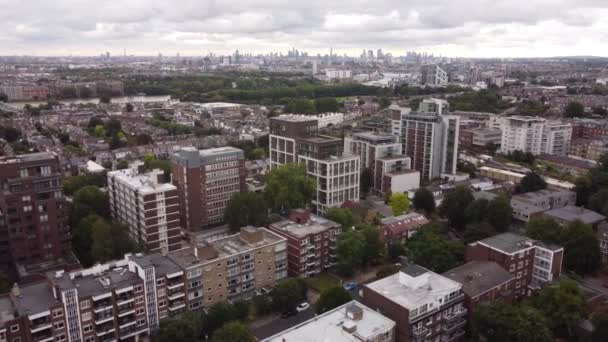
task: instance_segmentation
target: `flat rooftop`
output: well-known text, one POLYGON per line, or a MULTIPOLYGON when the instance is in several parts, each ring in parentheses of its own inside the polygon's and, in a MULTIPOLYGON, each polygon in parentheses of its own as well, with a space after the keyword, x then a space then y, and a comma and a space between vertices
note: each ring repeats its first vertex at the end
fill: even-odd
POLYGON ((54 159, 57 155, 52 152, 35 152, 37 153, 32 153, 13 156, 0 157, 0 164, 18 163, 25 162, 43 161, 44 160, 54 159))
POLYGON ((536 241, 530 238, 523 235, 507 232, 491 237, 481 240, 477 242, 498 250, 511 254, 525 249, 534 246, 536 241))
POLYGON ((571 192, 566 190, 552 190, 544 189, 542 190, 514 195, 512 196, 512 200, 516 200, 534 203, 539 200, 543 200, 554 196, 571 194, 571 192))
POLYGON ((317 121, 318 123, 318 119, 314 116, 309 116, 294 114, 285 114, 272 118, 272 120, 278 120, 292 122, 302 122, 317 121))
POLYGON ((353 133, 352 136, 357 138, 361 138, 367 140, 376 141, 391 140, 391 142, 395 142, 396 138, 397 137, 393 135, 388 133, 384 133, 369 131, 365 131, 367 132, 363 132, 353 133))
POLYGON ((356 301, 352 301, 286 330, 261 341, 268 342, 353 342, 370 341, 379 334, 384 332, 389 331, 395 327, 395 322, 385 317, 379 313, 356 301), (362 315, 359 320, 350 313, 359 313, 362 315), (351 333, 347 331, 348 327, 355 330, 351 333))
POLYGON ((212 156, 230 153, 235 153, 242 152, 242 150, 234 147, 228 146, 223 146, 225 147, 220 147, 207 149, 199 150, 199 154, 203 157, 208 156, 212 156))
POLYGON ((472 261, 443 273, 443 275, 463 285, 463 292, 472 297, 482 294, 496 287, 509 281, 515 277, 512 275, 495 262, 481 261, 472 261))
POLYGON ((59 272, 52 272, 48 273, 48 277, 58 286, 63 290, 78 288, 79 296, 83 297, 90 296, 94 296, 109 292, 114 288, 118 289, 130 286, 141 278, 134 273, 129 271, 124 260, 120 260, 112 263, 109 263, 105 269, 101 269, 97 272, 93 273, 93 268, 79 271, 58 273, 59 272))
POLYGON ((272 223, 270 226, 276 229, 287 233, 293 236, 298 238, 302 238, 312 234, 315 234, 326 231, 331 228, 340 227, 340 224, 322 217, 314 215, 310 215, 310 219, 307 223, 301 224, 292 221, 287 219, 276 223, 272 223))
POLYGON ((177 190, 177 187, 170 183, 159 183, 158 176, 164 172, 158 169, 151 172, 143 173, 138 174, 136 170, 132 169, 123 169, 108 172, 108 176, 111 177, 133 189, 137 189, 138 192, 145 194, 170 191, 173 190, 177 190))
POLYGON ((20 288, 20 296, 16 298, 13 298, 15 309, 22 315, 29 315, 43 312, 49 309, 49 307, 53 306, 59 302, 54 297, 50 287, 48 285, 46 281, 24 286, 20 288))
POLYGON ((9 296, 7 295, 3 295, 5 296, 0 297, 0 326, 4 325, 5 322, 12 320, 15 318, 15 308, 9 296))
POLYGON ((579 220, 586 224, 595 224, 599 222, 604 221, 606 217, 596 212, 582 207, 572 206, 565 206, 565 207, 553 209, 545 212, 544 215, 568 222, 579 220))
POLYGON ((444 276, 435 273, 417 265, 410 265, 405 267, 400 272, 366 285, 370 289, 403 307, 412 310, 429 303, 435 303, 439 298, 443 298, 448 295, 461 289, 460 284, 444 276))

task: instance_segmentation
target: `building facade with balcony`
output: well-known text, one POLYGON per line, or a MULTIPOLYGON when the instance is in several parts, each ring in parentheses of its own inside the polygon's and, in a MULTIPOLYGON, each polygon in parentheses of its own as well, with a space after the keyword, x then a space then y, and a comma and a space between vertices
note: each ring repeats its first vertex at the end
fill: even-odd
POLYGON ((71 253, 71 236, 67 222, 67 204, 62 191, 62 171, 58 157, 55 153, 41 152, 0 158, 0 182, 3 190, 0 194, 0 263, 15 265, 21 280, 41 278, 33 274, 45 273, 48 269, 67 267, 77 263, 71 253))
POLYGON ((396 342, 425 341, 441 341, 445 342, 462 340, 465 333, 467 311, 464 305, 464 295, 461 284, 443 276, 416 265, 408 265, 398 273, 363 286, 362 291, 362 302, 374 310, 396 322, 396 342))
POLYGON ((125 255, 124 259, 96 265, 90 268, 71 272, 58 271, 47 273, 44 281, 26 285, 22 288, 15 286, 10 294, 0 297, 0 340, 11 342, 50 342, 75 341, 90 342, 135 341, 140 340, 158 329, 161 320, 227 300, 236 300, 250 297, 258 290, 271 287, 287 275, 287 248, 285 239, 263 228, 245 227, 237 234, 222 237, 178 251, 147 254, 125 255))
POLYGON ((563 247, 531 239, 522 235, 511 233, 504 233, 486 239, 471 243, 466 248, 465 255, 466 261, 488 261, 495 262, 515 277, 514 296, 518 298, 531 295, 536 290, 548 283, 558 279, 561 273, 564 251, 563 247))
POLYGON ((144 245, 147 251, 157 251, 164 249, 171 251, 181 249, 181 233, 179 199, 177 187, 171 184, 162 170, 158 169, 148 172, 139 172, 138 167, 143 165, 133 164, 130 168, 108 172, 108 192, 112 217, 117 221, 127 225, 131 239, 144 245))
POLYGON ((303 209, 298 209, 291 212, 288 219, 278 222, 269 225, 269 230, 287 239, 288 259, 288 266, 289 274, 293 276, 309 276, 317 274, 337 264, 337 237, 342 231, 341 225, 332 221, 312 214, 308 211, 303 209))
POLYGON ((572 124, 564 123, 557 121, 548 121, 540 117, 520 116, 512 116, 503 119, 501 127, 502 134, 500 151, 505 154, 515 151, 519 151, 538 155, 542 153, 560 155, 567 155, 569 151, 572 138, 572 124))

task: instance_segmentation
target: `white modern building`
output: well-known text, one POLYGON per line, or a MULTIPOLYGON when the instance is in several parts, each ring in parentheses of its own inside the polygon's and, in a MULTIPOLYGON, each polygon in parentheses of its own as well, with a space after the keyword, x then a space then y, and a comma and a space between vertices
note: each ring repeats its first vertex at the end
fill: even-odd
POLYGON ((412 158, 412 168, 421 172, 422 179, 431 179, 439 177, 443 174, 455 174, 458 154, 458 148, 460 116, 448 115, 449 105, 446 100, 432 99, 426 99, 420 104, 419 111, 403 115, 402 126, 402 141, 405 149, 404 154, 412 158))
POLYGON ((322 342, 326 341, 337 342, 359 342, 363 341, 386 342, 391 342, 395 341, 395 322, 387 318, 381 314, 356 301, 352 301, 279 333, 261 341, 263 342, 304 342, 308 341, 313 342, 322 342))
POLYGON ((357 202, 359 198, 360 160, 358 156, 345 153, 342 139, 322 135, 318 134, 318 120, 313 117, 304 117, 296 115, 283 115, 270 119, 270 134, 269 138, 270 164, 271 168, 290 163, 299 162, 304 163, 309 176, 313 177, 316 182, 316 195, 313 201, 317 213, 321 214, 330 207, 336 207, 347 201, 357 202))
POLYGON ((318 122, 318 128, 324 128, 330 126, 334 126, 342 124, 344 121, 344 113, 325 113, 314 115, 307 115, 291 114, 296 116, 300 116, 304 119, 316 118, 318 122))
POLYGON ((156 169, 146 173, 138 170, 143 167, 143 163, 134 163, 127 169, 108 172, 108 191, 112 216, 115 220, 128 226, 130 236, 133 240, 144 244, 145 248, 150 251, 166 250, 171 251, 181 249, 181 232, 179 202, 177 187, 171 184, 162 170, 156 169))
POLYGON ((325 76, 328 80, 332 81, 333 80, 344 80, 351 79, 352 77, 352 71, 349 69, 325 69, 325 76))
POLYGON ((505 153, 510 153, 517 150, 535 155, 538 155, 543 153, 557 155, 567 155, 569 151, 572 135, 572 125, 556 121, 549 121, 540 117, 520 116, 512 116, 502 120, 501 130, 502 132, 500 152, 505 153))

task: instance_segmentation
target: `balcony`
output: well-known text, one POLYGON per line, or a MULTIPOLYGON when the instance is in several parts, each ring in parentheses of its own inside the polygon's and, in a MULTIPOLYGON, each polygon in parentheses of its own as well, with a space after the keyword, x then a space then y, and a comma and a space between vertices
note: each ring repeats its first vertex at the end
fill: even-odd
POLYGON ((171 311, 176 311, 181 309, 185 307, 186 305, 184 301, 179 301, 175 303, 174 303, 168 308, 170 312, 171 311))
POLYGON ((134 316, 133 318, 121 321, 119 321, 119 328, 121 332, 125 329, 135 325, 137 322, 137 321, 134 316))
POLYGON ((115 329, 113 325, 109 325, 109 326, 103 329, 98 329, 96 333, 97 336, 99 337, 115 332, 115 329))
POLYGON ((307 245, 307 248, 310 252, 310 250, 314 250, 316 247, 316 246, 312 244, 308 244, 310 245, 307 245))
POLYGON ((31 327, 30 329, 32 334, 42 331, 47 330, 45 329, 50 329, 52 326, 51 322, 44 320, 40 321, 36 320, 32 322, 31 327))
POLYGON ((135 305, 133 303, 119 307, 117 313, 119 318, 135 312, 135 305))
POLYGON ((184 286, 184 282, 180 281, 181 282, 169 283, 167 284, 167 288, 168 290, 172 290, 185 287, 184 286))
POLYGON ((113 303, 110 301, 103 301, 96 305, 95 304, 94 311, 96 314, 107 310, 111 310, 113 307, 113 303))
POLYGON ((140 335, 144 333, 147 333, 148 331, 147 327, 137 327, 133 326, 121 331, 120 332, 120 336, 121 340, 124 340, 134 336, 140 335))
POLYGON ((467 324, 465 319, 462 319, 448 323, 444 323, 442 326, 442 330, 446 333, 448 334, 453 332, 458 329, 463 327, 467 324))
POLYGON ((445 307, 450 305, 451 304, 455 303, 464 299, 464 293, 460 293, 460 294, 454 297, 449 299, 444 303, 443 303, 442 307, 445 307))
POLYGON ((184 292, 180 290, 180 291, 169 292, 168 295, 168 300, 171 301, 176 300, 185 296, 185 294, 184 292))
POLYGON ((442 336, 441 341, 442 342, 449 342, 454 341, 461 337, 465 334, 465 332, 464 330, 460 330, 455 333, 449 336, 442 336))
POLYGON ((96 314, 95 317, 95 324, 98 325, 106 323, 111 321, 114 319, 114 315, 111 313, 107 313, 103 314, 96 314))
POLYGON ((454 311, 448 314, 444 314, 443 317, 446 321, 451 321, 457 318, 463 317, 469 311, 465 308, 461 308, 459 309, 454 311))
POLYGON ((32 341, 35 342, 49 342, 54 341, 54 336, 51 334, 53 333, 47 333, 42 335, 36 336, 32 336, 32 341))
POLYGON ((413 329, 412 330, 412 335, 416 338, 420 338, 428 336, 430 333, 430 332, 426 327, 422 326, 418 326, 413 329))

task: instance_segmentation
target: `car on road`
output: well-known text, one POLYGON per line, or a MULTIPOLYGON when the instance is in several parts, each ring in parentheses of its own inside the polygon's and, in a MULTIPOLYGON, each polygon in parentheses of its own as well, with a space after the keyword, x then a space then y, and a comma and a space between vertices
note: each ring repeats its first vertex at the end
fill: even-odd
POLYGON ((310 307, 309 303, 305 302, 303 302, 296 307, 296 311, 299 312, 305 311, 309 309, 310 307))
POLYGON ((282 319, 286 319, 297 314, 297 312, 295 311, 286 311, 282 313, 281 316, 282 319))
POLYGON ((358 287, 358 283, 356 282, 350 282, 343 285, 343 286, 346 291, 350 291, 356 289, 358 287))

